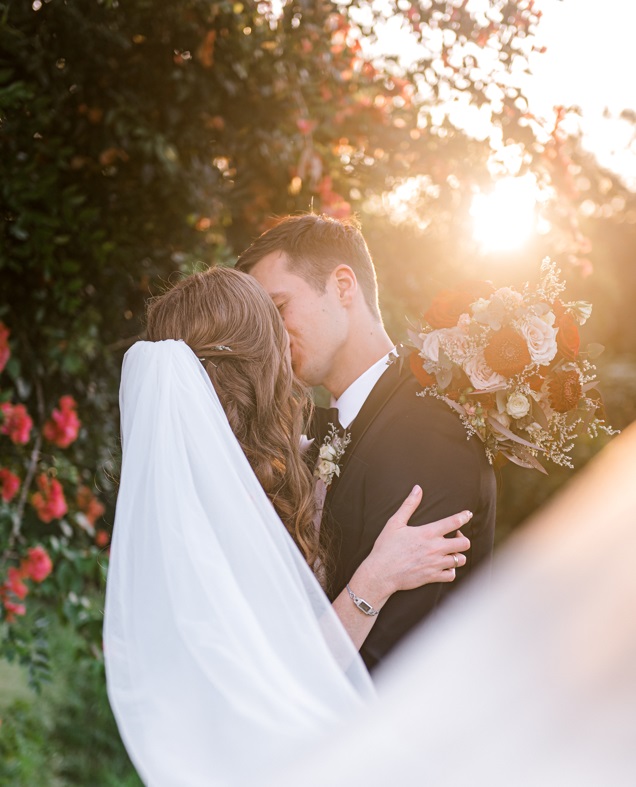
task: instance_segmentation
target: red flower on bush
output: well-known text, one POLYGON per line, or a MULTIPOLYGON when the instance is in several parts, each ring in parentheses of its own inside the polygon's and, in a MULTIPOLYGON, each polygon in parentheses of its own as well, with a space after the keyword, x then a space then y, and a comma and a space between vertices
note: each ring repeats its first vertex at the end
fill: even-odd
POLYGON ((522 372, 531 361, 531 359, 526 340, 511 327, 505 327, 494 333, 488 344, 484 349, 484 358, 490 369, 506 377, 511 377, 522 372))
POLYGON ((17 599, 24 599, 28 593, 28 588, 23 581, 24 576, 21 570, 14 567, 9 567, 7 574, 7 580, 5 584, 6 589, 12 593, 17 599))
POLYGON ((33 426, 33 422, 27 411, 25 406, 21 404, 14 405, 8 402, 5 402, 0 405, 0 411, 3 416, 3 422, 0 428, 0 432, 9 436, 9 439, 15 444, 26 444, 30 438, 30 433, 33 426))
POLYGON ((580 337, 578 325, 576 321, 572 315, 566 311, 562 303, 558 299, 553 303, 553 307, 556 317, 554 327, 558 328, 557 339, 557 346, 561 353, 567 358, 573 360, 578 356, 580 348, 580 337))
POLYGON ((77 439, 81 423, 77 415, 76 410, 77 405, 72 396, 62 396, 59 401, 59 408, 54 409, 50 418, 43 427, 43 434, 45 438, 61 448, 66 448, 77 439))
POLYGON ((91 525, 95 524, 96 520, 104 514, 105 508, 103 504, 98 500, 87 486, 81 486, 78 488, 76 501, 79 508, 91 525))
POLYGON ((7 622, 12 623, 17 615, 23 615, 27 612, 25 605, 17 603, 15 599, 22 600, 28 595, 29 589, 23 580, 29 579, 40 584, 51 573, 53 565, 51 560, 45 549, 39 545, 28 550, 27 555, 21 562, 19 568, 10 567, 7 572, 7 579, 0 587, 0 599, 5 609, 7 622))
POLYGON ((0 468, 0 495, 4 502, 10 502, 19 490, 21 481, 18 476, 13 473, 7 468, 0 468))
POLYGON ((433 329, 448 328, 456 326, 460 316, 465 313, 470 313, 470 306, 476 299, 474 295, 467 291, 449 290, 441 290, 433 300, 428 310, 424 313, 423 317, 433 329))
POLYGON ((66 514, 68 509, 61 484, 57 479, 48 477, 46 473, 41 473, 37 479, 37 485, 40 490, 32 495, 31 501, 41 521, 48 523, 54 519, 59 518, 66 514))
POLYGON ((2 599, 6 614, 6 621, 10 623, 14 622, 16 616, 24 616, 26 613, 26 609, 25 605, 16 603, 5 597, 2 599))
POLYGON ((570 411, 576 407, 582 395, 582 388, 579 376, 576 371, 567 371, 563 372, 557 372, 553 375, 548 384, 549 398, 550 405, 556 412, 563 413, 570 411))
POLYGON ((27 557, 22 561, 20 569, 23 576, 27 577, 35 582, 40 583, 51 573, 53 566, 52 562, 48 554, 44 548, 40 546, 36 546, 29 549, 27 553, 27 557))
POLYGON ((110 540, 110 536, 108 532, 101 529, 97 529, 95 536, 95 541, 96 545, 102 548, 108 545, 110 540))
POLYGON ((6 365, 10 357, 11 353, 8 339, 10 332, 4 323, 0 320, 0 372, 2 372, 6 365))

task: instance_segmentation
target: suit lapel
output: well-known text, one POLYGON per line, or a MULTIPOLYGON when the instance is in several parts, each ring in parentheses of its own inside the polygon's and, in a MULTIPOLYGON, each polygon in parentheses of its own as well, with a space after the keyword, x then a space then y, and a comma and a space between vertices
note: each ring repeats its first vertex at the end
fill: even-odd
POLYGON ((332 497, 359 443, 388 400, 392 397, 395 392, 408 378, 408 372, 401 373, 401 363, 397 361, 390 364, 371 391, 358 414, 347 431, 351 434, 351 441, 345 452, 340 468, 340 475, 334 477, 328 489, 328 498, 332 497))

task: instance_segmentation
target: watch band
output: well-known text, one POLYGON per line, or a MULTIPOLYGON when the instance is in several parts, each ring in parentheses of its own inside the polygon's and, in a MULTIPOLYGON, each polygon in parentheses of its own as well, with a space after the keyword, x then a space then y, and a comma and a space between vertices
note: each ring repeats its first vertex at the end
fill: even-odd
POLYGON ((380 610, 374 608, 365 600, 357 596, 351 589, 347 583, 346 588, 350 597, 355 605, 365 614, 369 616, 377 616, 380 610))

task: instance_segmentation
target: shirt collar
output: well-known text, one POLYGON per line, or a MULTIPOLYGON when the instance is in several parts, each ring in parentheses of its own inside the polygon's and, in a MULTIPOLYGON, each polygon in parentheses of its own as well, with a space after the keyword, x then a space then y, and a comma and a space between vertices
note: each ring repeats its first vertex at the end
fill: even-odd
POLYGON ((374 364, 361 375, 346 389, 338 399, 331 398, 331 406, 337 408, 339 412, 339 421, 343 428, 348 428, 358 414, 375 385, 386 370, 389 359, 394 353, 394 348, 374 364))

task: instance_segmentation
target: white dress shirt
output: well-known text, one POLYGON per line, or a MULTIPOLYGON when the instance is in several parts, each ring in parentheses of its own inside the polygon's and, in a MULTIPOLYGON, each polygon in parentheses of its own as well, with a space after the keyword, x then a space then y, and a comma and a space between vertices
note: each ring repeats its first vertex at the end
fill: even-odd
POLYGON ((355 380, 342 394, 338 399, 331 398, 331 406, 338 408, 340 425, 344 428, 348 428, 358 414, 375 385, 386 370, 390 356, 395 355, 394 348, 374 364, 355 380))

